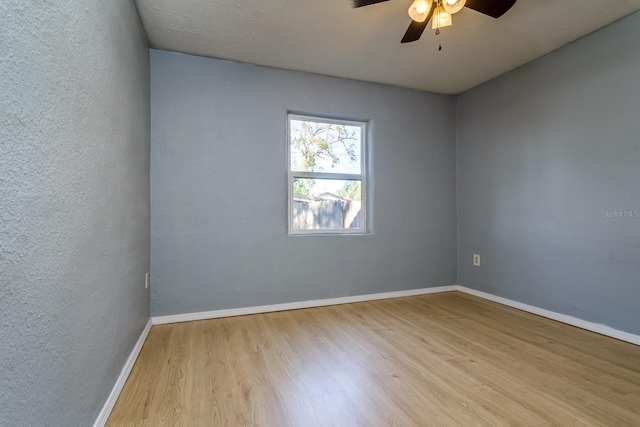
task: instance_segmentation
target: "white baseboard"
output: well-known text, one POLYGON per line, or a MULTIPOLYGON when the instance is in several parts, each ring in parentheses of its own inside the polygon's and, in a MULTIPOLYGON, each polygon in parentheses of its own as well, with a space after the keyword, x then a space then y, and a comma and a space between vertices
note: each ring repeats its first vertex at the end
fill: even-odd
POLYGON ((456 286, 457 290, 469 294, 534 314, 574 326, 603 335, 614 338, 640 346, 640 336, 615 329, 608 326, 587 321, 571 316, 558 313, 508 299, 462 286, 456 286))
POLYGON ((459 291, 557 321, 614 338, 640 346, 640 336, 618 330, 608 326, 587 321, 567 315, 547 310, 462 286, 456 285, 425 288, 401 291, 372 294, 335 298, 269 305, 229 309, 161 316, 155 316, 151 318, 152 323, 156 325, 245 315, 325 306, 360 302, 419 295, 455 291, 459 291))
POLYGON ((115 384, 95 422, 93 427, 103 427, 106 423, 132 369, 152 326, 152 322, 150 318, 129 356, 120 374, 117 379, 115 384))
POLYGON ((411 296, 445 292, 456 291, 455 285, 437 287, 371 294, 345 297, 287 303, 240 308, 217 310, 202 312, 179 314, 175 315, 155 316, 151 318, 154 325, 209 319, 254 314, 317 307, 385 299, 411 296))

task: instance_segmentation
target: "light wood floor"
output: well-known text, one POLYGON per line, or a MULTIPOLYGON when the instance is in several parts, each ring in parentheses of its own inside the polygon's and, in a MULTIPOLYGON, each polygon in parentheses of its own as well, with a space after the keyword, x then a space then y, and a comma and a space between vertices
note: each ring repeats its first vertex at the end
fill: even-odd
POLYGON ((440 294, 158 326, 154 325, 110 418, 108 426, 380 426, 449 425, 526 426, 640 426, 640 351, 639 347, 453 291, 440 294))

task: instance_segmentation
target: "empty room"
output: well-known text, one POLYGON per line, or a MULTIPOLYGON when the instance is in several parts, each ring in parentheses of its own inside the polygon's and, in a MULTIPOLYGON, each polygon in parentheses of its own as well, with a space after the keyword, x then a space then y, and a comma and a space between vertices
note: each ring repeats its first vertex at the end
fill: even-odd
POLYGON ((640 0, 302 0, 124 0, 46 1, 0 0, 0 426, 276 426, 640 426, 640 0))

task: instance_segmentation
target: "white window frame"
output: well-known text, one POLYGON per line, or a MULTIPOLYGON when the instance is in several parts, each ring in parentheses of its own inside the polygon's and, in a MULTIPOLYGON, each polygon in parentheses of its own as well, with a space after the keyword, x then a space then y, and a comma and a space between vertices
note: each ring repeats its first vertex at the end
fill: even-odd
POLYGON ((359 121, 331 118, 315 115, 287 113, 286 153, 288 198, 288 235, 362 235, 368 233, 367 210, 367 173, 368 123, 364 121, 359 121), (361 128, 360 167, 361 174, 352 174, 321 172, 303 172, 291 170, 291 120, 305 120, 323 123, 352 126, 361 128), (359 180, 361 184, 361 217, 362 227, 357 229, 317 229, 293 230, 293 180, 296 178, 348 180, 359 180))

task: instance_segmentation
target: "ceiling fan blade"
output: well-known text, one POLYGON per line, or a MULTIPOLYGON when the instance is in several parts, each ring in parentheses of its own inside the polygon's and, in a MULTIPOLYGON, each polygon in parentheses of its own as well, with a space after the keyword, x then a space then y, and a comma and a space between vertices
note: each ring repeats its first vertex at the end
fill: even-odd
POLYGON ((425 22, 420 23, 412 20, 406 32, 401 41, 401 43, 407 43, 417 41, 421 36, 428 24, 428 20, 423 21, 425 22))
POLYGON ((469 8, 494 18, 499 18, 511 8, 516 2, 516 0, 467 0, 465 6, 469 8))
POLYGON ((435 2, 434 2, 424 22, 417 22, 412 20, 406 32, 401 41, 401 43, 407 43, 419 40, 426 27, 431 19, 435 9, 435 2))
POLYGON ((374 4, 389 1, 387 0, 352 0, 352 7, 355 8, 366 6, 374 4))

